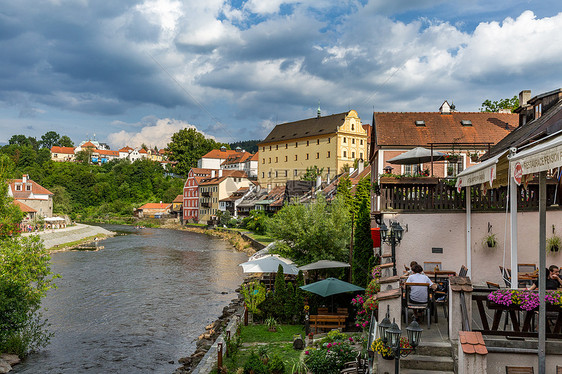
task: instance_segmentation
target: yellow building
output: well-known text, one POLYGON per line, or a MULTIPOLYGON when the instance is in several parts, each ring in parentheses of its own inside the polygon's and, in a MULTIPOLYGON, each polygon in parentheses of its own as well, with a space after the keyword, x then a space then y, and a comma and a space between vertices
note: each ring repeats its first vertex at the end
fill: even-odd
POLYGON ((347 165, 352 166, 355 159, 367 160, 367 132, 363 127, 356 111, 352 111, 326 116, 321 116, 294 122, 277 125, 259 146, 258 180, 261 186, 270 188, 283 184, 289 180, 297 180, 306 173, 307 168, 316 166, 322 170, 323 180, 328 176, 333 177, 341 172, 343 167, 347 165))
POLYGON ((243 171, 231 170, 212 170, 211 178, 203 179, 198 186, 199 204, 199 222, 206 222, 216 215, 219 210, 220 200, 227 198, 241 187, 249 187, 252 183, 243 171))

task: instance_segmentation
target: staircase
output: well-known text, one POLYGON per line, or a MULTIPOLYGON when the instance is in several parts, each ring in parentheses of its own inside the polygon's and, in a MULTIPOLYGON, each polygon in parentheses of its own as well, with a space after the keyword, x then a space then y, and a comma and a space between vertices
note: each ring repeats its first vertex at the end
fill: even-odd
POLYGON ((454 364, 452 348, 450 342, 422 342, 415 354, 411 354, 407 357, 400 360, 401 374, 455 374, 455 364, 454 364))

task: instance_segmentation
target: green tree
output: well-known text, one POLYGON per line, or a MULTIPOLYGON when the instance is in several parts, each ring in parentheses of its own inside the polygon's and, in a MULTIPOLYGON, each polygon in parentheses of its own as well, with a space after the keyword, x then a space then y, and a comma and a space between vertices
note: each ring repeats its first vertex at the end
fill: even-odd
POLYGON ((371 186, 370 177, 368 176, 361 179, 358 183, 355 190, 355 194, 353 197, 353 213, 356 217, 363 201, 365 201, 367 205, 368 209, 370 209, 370 198, 371 186))
POLYGON ((203 134, 200 133, 193 128, 187 129, 185 128, 172 135, 172 141, 168 144, 167 148, 169 152, 169 160, 178 162, 174 167, 175 174, 183 175, 187 175, 189 171, 192 167, 196 167, 198 159, 213 149, 217 149, 224 145, 228 149, 229 149, 228 145, 216 142, 215 140, 205 138, 203 134))
POLYGON ((19 208, 19 207, 13 204, 13 199, 8 196, 8 185, 7 180, 13 176, 13 171, 15 166, 8 156, 4 155, 0 155, 0 246, 2 240, 12 236, 19 232, 19 225, 23 217, 23 214, 19 208))
POLYGON ((274 302, 278 308, 277 312, 280 319, 285 320, 285 302, 287 298, 287 289, 284 275, 283 266, 279 265, 275 280, 274 287, 274 302))
POLYGON ((483 102, 479 112, 499 112, 500 109, 509 109, 512 113, 519 105, 519 101, 517 96, 513 96, 512 98, 508 98, 492 101, 488 99, 483 102))
POLYGON ((72 212, 71 198, 70 194, 66 190, 66 188, 60 185, 52 186, 50 190, 53 194, 53 209, 54 213, 59 214, 68 214, 72 212))
POLYGON ((299 287, 304 286, 304 276, 302 271, 299 271, 296 281, 294 293, 294 300, 293 304, 294 308, 293 314, 297 317, 297 323, 301 323, 303 319, 304 315, 304 291, 299 287))
POLYGON ((299 178, 304 181, 313 181, 315 182, 318 176, 321 176, 324 169, 325 168, 319 168, 315 165, 306 169, 306 173, 299 178))
POLYGON ((66 135, 64 135, 60 137, 59 142, 59 146, 64 147, 74 147, 74 142, 66 135))
POLYGON ((270 234, 280 241, 275 250, 282 255, 290 258, 301 265, 323 259, 343 261, 347 260, 348 247, 351 231, 351 222, 349 210, 342 198, 337 195, 328 206, 324 197, 320 195, 315 201, 307 205, 303 205, 298 203, 287 205, 269 220, 268 227, 270 234))
POLYGON ((48 131, 48 132, 41 136, 41 141, 40 139, 39 143, 43 149, 44 148, 50 149, 54 146, 59 146, 60 136, 59 134, 54 131, 48 131))
POLYGON ((353 196, 351 192, 352 183, 348 175, 346 175, 341 177, 338 183, 337 188, 337 196, 339 196, 349 208, 351 213, 353 210, 353 196))
POLYGON ((361 287, 366 287, 370 280, 370 271, 374 265, 373 244, 370 233, 370 211, 368 201, 367 199, 362 199, 361 204, 356 215, 353 252, 352 271, 352 282, 361 287))

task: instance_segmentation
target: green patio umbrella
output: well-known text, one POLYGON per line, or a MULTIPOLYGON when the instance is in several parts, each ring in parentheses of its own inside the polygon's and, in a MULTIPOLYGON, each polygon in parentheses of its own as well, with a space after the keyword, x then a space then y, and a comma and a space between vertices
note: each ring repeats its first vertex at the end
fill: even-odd
POLYGON ((362 291, 365 289, 363 288, 344 281, 334 278, 329 278, 310 284, 299 287, 303 290, 317 294, 324 297, 347 292, 358 291, 362 291))

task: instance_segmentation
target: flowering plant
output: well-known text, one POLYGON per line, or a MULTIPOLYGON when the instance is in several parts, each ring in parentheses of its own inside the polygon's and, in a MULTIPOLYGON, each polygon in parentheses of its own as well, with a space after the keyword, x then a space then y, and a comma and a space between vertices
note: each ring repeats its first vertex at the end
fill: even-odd
POLYGON ((373 279, 379 279, 381 276, 381 267, 380 265, 376 265, 378 266, 373 267, 372 271, 372 275, 373 279))
MULTIPOLYGON (((376 352, 384 356, 388 357, 393 355, 392 349, 384 344, 381 338, 377 338, 372 342, 371 346, 371 350, 376 352)), ((400 348, 403 349, 408 350, 413 348, 406 337, 401 337, 400 340, 400 348)))
POLYGON ((357 295, 356 297, 352 299, 352 305, 353 305, 357 308, 356 317, 355 323, 356 327, 360 327, 365 328, 368 326, 369 322, 369 316, 367 312, 364 308, 363 306, 365 302, 367 299, 362 295, 357 295))
POLYGON ((321 343, 317 344, 316 348, 312 348, 305 352, 306 357, 305 362, 309 370, 314 374, 339 374, 345 363, 353 360, 357 353, 354 351, 350 341, 345 341, 325 342, 324 339, 321 343))
MULTIPOLYGON (((503 290, 495 290, 488 295, 488 300, 498 304, 508 306, 515 305, 526 311, 530 311, 538 307, 540 304, 539 296, 537 292, 522 290, 501 289, 503 290)), ((546 292, 545 299, 546 303, 552 305, 562 305, 562 292, 555 290, 547 290, 546 292)))

